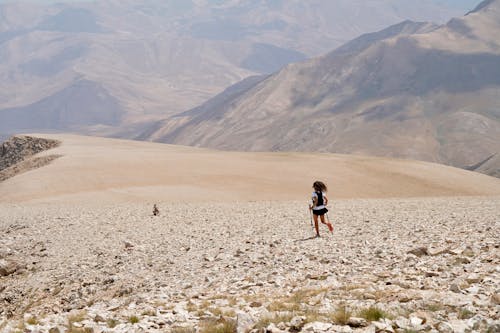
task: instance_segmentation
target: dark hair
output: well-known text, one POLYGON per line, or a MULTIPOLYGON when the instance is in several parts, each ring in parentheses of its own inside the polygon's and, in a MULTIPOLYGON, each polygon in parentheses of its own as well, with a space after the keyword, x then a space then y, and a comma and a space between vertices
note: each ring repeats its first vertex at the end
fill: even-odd
POLYGON ((314 188, 316 192, 327 192, 327 187, 323 182, 319 181, 315 181, 313 185, 313 189, 314 188))

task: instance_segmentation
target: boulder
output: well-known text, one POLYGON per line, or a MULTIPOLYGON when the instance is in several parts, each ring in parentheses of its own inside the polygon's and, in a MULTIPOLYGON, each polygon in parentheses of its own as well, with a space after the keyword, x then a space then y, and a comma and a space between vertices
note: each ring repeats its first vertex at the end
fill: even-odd
POLYGON ((407 252, 410 254, 412 254, 418 257, 426 256, 429 255, 429 252, 427 247, 420 247, 413 249, 407 252))
POLYGON ((372 324, 376 327, 376 331, 379 332, 391 332, 389 333, 395 332, 392 326, 392 322, 389 320, 385 318, 378 321, 374 321, 372 324))
POLYGON ((319 322, 310 322, 312 323, 308 323, 303 327, 303 331, 306 332, 315 332, 313 333, 320 332, 325 332, 331 329, 333 325, 329 323, 319 322))
POLYGON ((21 264, 15 261, 6 259, 0 259, 0 276, 8 276, 14 273, 22 268, 21 264))
POLYGON ((297 316, 293 317, 289 324, 290 324, 290 330, 298 332, 301 331, 305 323, 306 318, 303 316, 297 316))
POLYGON ((237 312, 237 333, 243 333, 248 332, 256 323, 253 317, 248 314, 244 312, 237 312))
POLYGON ((266 332, 271 333, 280 333, 285 332, 274 325, 276 324, 270 323, 272 324, 269 324, 266 328, 266 332))
POLYGON ((368 322, 363 318, 354 317, 350 317, 347 322, 347 326, 348 325, 351 327, 359 328, 360 327, 364 327, 368 326, 368 322))

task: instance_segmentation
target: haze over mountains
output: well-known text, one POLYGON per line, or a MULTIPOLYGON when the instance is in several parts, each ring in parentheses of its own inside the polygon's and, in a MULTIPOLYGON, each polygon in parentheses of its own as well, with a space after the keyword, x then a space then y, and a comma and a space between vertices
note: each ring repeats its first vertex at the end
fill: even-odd
POLYGON ((317 151, 399 157, 436 162, 471 169, 483 167, 482 171, 494 175, 500 170, 497 157, 500 150, 500 18, 500 0, 489 0, 482 3, 473 11, 461 18, 453 19, 443 26, 407 21, 376 33, 362 36, 323 56, 304 62, 290 65, 269 77, 256 78, 240 83, 199 107, 173 117, 151 128, 142 138, 165 142, 233 150, 268 151, 317 151), (489 171, 484 170, 487 161, 489 171))
POLYGON ((416 2, 404 0, 364 1, 340 0, 335 2, 322 0, 303 1, 295 0, 252 1, 248 0, 215 2, 178 0, 164 1, 152 0, 140 1, 111 1, 53 4, 12 2, 0 4, 0 135, 30 130, 59 130, 133 137, 148 123, 196 106, 232 84, 252 75, 275 72, 284 64, 324 53, 365 32, 376 30, 405 19, 425 20, 441 22, 464 12, 464 5, 457 6, 457 2, 430 0, 416 2))

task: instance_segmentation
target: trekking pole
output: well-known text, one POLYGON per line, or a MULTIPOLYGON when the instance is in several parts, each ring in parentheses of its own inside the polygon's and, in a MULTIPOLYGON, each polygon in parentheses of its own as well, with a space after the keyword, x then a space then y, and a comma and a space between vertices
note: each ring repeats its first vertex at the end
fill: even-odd
POLYGON ((314 233, 315 230, 314 229, 312 218, 312 211, 309 207, 310 223, 311 227, 314 233))

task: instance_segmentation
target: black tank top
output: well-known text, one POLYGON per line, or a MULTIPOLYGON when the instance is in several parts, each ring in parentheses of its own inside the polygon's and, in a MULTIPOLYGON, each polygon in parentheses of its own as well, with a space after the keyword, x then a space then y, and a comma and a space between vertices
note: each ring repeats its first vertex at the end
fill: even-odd
POLYGON ((316 192, 316 193, 318 197, 317 204, 316 206, 320 206, 324 205, 323 199, 323 195, 322 192, 316 192))

